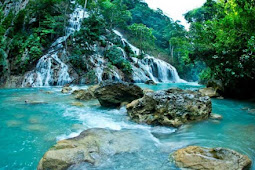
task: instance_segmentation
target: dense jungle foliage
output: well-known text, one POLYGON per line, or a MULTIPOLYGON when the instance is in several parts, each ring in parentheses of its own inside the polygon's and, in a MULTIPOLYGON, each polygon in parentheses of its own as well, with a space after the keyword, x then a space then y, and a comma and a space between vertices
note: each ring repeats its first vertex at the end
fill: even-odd
POLYGON ((207 0, 207 2, 200 8, 188 12, 185 16, 186 19, 191 25, 189 33, 189 38, 191 46, 189 57, 193 60, 201 60, 205 62, 208 67, 201 75, 202 80, 214 79, 221 80, 225 89, 225 93, 230 96, 243 97, 254 94, 255 80, 255 2, 252 0, 221 0, 217 2, 211 0, 207 0))
MULTIPOLYGON (((87 5, 88 12, 100 22, 97 26, 101 30, 106 30, 117 29, 124 33, 129 40, 135 45, 141 49, 140 56, 137 57, 142 57, 145 52, 161 58, 175 65, 179 71, 181 75, 191 79, 193 78, 193 74, 187 74, 192 66, 188 67, 184 67, 188 58, 188 42, 186 37, 187 33, 183 26, 168 17, 160 10, 153 10, 149 8, 147 4, 139 0, 101 0, 97 1, 88 0, 87 5)), ((0 32, 1 45, 0 58, 0 72, 9 72, 13 75, 23 73, 31 69, 42 54, 48 49, 50 44, 59 37, 66 34, 66 27, 68 19, 68 15, 73 11, 74 5, 68 0, 30 0, 26 8, 16 13, 12 10, 5 16, 2 11, 4 8, 4 3, 0 6, 1 11, 0 32), (10 66, 6 66, 10 63, 10 66)), ((86 34, 80 33, 91 41, 87 43, 94 43, 103 33, 94 29, 82 28, 86 30, 86 34)), ((80 50, 70 57, 70 61, 74 63, 82 59, 77 56, 81 56, 80 50)), ((121 63, 125 65, 124 69, 128 70, 130 64, 121 63)), ((82 24, 94 24, 87 22, 94 21, 89 19, 82 24)), ((84 6, 85 1, 79 0, 80 5, 84 6)), ((81 51, 82 53, 89 54, 89 51, 81 51)), ((78 67, 84 68, 84 64, 78 67)))
MULTIPOLYGON (((160 9, 156 10, 150 9, 146 3, 140 0, 88 0, 86 8, 91 16, 84 20, 81 31, 75 33, 76 41, 67 40, 66 48, 70 50, 70 62, 77 67, 78 70, 90 70, 86 66, 86 59, 81 57, 92 54, 89 49, 81 47, 80 45, 98 43, 103 47, 106 40, 115 40, 111 30, 116 29, 122 32, 131 43, 140 48, 140 56, 135 56, 130 49, 125 49, 128 54, 137 57, 142 58, 144 53, 147 53, 171 63, 176 67, 182 78, 189 80, 196 80, 199 72, 204 70, 200 75, 201 82, 206 82, 211 79, 214 79, 222 81, 226 93, 234 95, 244 95, 249 94, 253 86, 254 88, 255 68, 254 56, 255 50, 255 2, 252 0, 209 0, 201 7, 188 12, 185 15, 186 20, 190 23, 190 29, 188 32, 178 21, 174 21, 163 13, 160 9), (102 40, 102 35, 107 38, 102 40)), ((18 12, 12 10, 4 14, 5 5, 4 1, 0 1, 0 71, 2 75, 7 74, 22 74, 31 69, 42 55, 48 50, 51 43, 59 37, 66 34, 66 27, 68 23, 69 15, 74 9, 75 4, 68 0, 30 0, 25 8, 18 12)), ((127 61, 121 60, 118 56, 121 52, 117 46, 121 47, 121 43, 116 42, 112 50, 103 54, 111 61, 112 65, 122 69, 127 75, 130 71, 130 65, 127 61)), ((87 0, 76 0, 82 7, 87 0)))

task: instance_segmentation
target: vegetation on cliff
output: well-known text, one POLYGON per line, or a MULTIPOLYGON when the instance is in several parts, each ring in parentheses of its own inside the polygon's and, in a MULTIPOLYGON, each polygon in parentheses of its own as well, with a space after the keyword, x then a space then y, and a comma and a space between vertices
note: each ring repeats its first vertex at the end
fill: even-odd
POLYGON ((255 29, 254 25, 255 21, 255 3, 251 0, 232 0, 216 2, 212 0, 208 0, 202 7, 189 12, 185 16, 186 20, 192 24, 189 33, 189 38, 191 42, 190 58, 193 60, 203 60, 209 68, 201 74, 203 80, 214 79, 221 80, 225 88, 224 92, 228 95, 245 96, 254 94, 252 91, 255 84, 255 29))
MULTIPOLYGON (((101 39, 103 35, 112 41, 114 38, 114 34, 109 34, 109 30, 116 29, 121 30, 130 40, 135 45, 141 48, 141 58, 143 53, 149 53, 164 59, 173 63, 177 66, 181 73, 187 72, 186 67, 183 67, 187 57, 187 40, 185 36, 187 33, 182 26, 168 17, 160 10, 153 10, 149 8, 147 4, 139 0, 116 0, 112 1, 108 0, 92 1, 88 0, 87 7, 90 17, 84 21, 81 31, 75 34, 76 40, 75 44, 69 39, 66 43, 66 48, 71 50, 70 61, 74 66, 76 70, 88 71, 86 59, 82 56, 91 54, 90 48, 79 48, 85 44, 89 46, 99 42, 102 47, 106 40, 101 39)), ((12 8, 8 8, 11 10, 6 10, 7 2, 0 3, 0 12, 1 17, 0 26, 0 40, 1 45, 0 56, 0 71, 5 78, 11 75, 17 75, 22 74, 34 67, 39 58, 48 50, 50 45, 59 37, 67 34, 66 27, 68 23, 69 15, 74 9, 74 4, 67 0, 29 0, 25 7, 17 11, 12 8)), ((130 72, 130 67, 128 61, 116 61, 122 59, 118 58, 111 61, 111 63, 119 68, 123 69, 126 73, 130 72)), ((135 56, 129 48, 124 50, 130 55, 135 56)), ((86 1, 80 0, 78 2, 82 7, 86 1)), ((17 2, 11 1, 7 3, 15 3, 17 2)), ((115 45, 122 46, 119 44, 114 42, 115 45)))
MULTIPOLYGON (((189 80, 194 80, 197 74, 203 69, 208 66, 200 75, 201 80, 205 82, 210 79, 214 79, 221 80, 227 95, 232 94, 247 94, 255 84, 255 59, 254 55, 255 51, 255 30, 254 23, 255 9, 253 0, 231 0, 225 1, 221 0, 217 1, 209 0, 201 7, 188 12, 184 15, 186 19, 191 25, 189 32, 177 21, 174 21, 163 13, 160 9, 156 10, 150 9, 147 4, 140 0, 101 0, 97 1, 87 0, 87 7, 90 17, 84 20, 81 30, 66 41, 66 48, 69 55, 69 60, 78 73, 84 71, 92 76, 86 57, 94 53, 90 47, 96 44, 101 47, 107 46, 107 40, 115 45, 112 49, 101 54, 110 61, 109 68, 114 67, 121 69, 124 73, 129 74, 131 68, 128 60, 124 60, 119 47, 123 48, 123 44, 119 41, 111 30, 116 29, 122 32, 131 43, 140 48, 140 55, 136 56, 128 47, 124 49, 127 54, 134 57, 142 58, 144 53, 148 53, 167 61, 174 65, 182 77, 189 80)), ((0 70, 2 83, 8 76, 22 74, 34 67, 39 58, 48 50, 50 45, 59 37, 67 34, 66 28, 68 24, 69 14, 73 12, 75 4, 68 0, 30 0, 24 7, 17 9, 7 5, 19 3, 11 0, 0 3, 0 70)), ((76 0, 83 6, 86 1, 80 0, 76 0)))

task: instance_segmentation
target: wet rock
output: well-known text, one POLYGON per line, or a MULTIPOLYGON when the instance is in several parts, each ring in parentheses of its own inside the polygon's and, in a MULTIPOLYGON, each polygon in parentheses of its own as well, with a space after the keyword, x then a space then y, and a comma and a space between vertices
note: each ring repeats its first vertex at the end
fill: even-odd
POLYGON ((110 81, 106 81, 101 83, 99 88, 97 90, 96 88, 95 95, 96 97, 99 101, 102 106, 107 107, 118 107, 124 102, 128 102, 128 103, 139 98, 143 97, 143 90, 139 87, 136 85, 123 82, 116 82, 110 81))
POLYGON ((73 88, 66 86, 64 87, 63 87, 61 92, 64 93, 68 93, 73 90, 71 89, 73 88))
POLYGON ((23 75, 21 76, 14 75, 16 76, 12 75, 14 76, 10 76, 8 80, 5 82, 4 87, 7 88, 14 88, 21 87, 22 82, 23 78, 23 75))
POLYGON ((40 123, 40 122, 39 118, 34 117, 30 117, 32 118, 29 118, 28 122, 29 120, 29 123, 34 124, 40 123))
POLYGON ((33 101, 25 100, 25 104, 34 105, 47 104, 47 102, 41 101, 33 101))
POLYGON ((38 170, 54 169, 57 170, 67 169, 73 165, 78 165, 85 162, 90 163, 96 165, 100 163, 108 158, 113 155, 127 152, 131 153, 139 150, 143 144, 141 140, 140 142, 139 136, 132 131, 128 130, 124 131, 116 131, 104 129, 91 129, 84 131, 77 137, 65 140, 60 141, 54 146, 50 148, 50 150, 45 153, 43 157, 40 161, 38 166, 38 170))
POLYGON ((53 92, 51 91, 46 91, 43 93, 48 94, 53 94, 53 92))
POLYGON ((248 113, 255 114, 255 109, 250 109, 249 108, 248 113))
POLYGON ((221 115, 217 114, 211 114, 210 117, 210 119, 217 120, 221 120, 223 117, 221 115))
POLYGON ((222 94, 223 94, 225 90, 224 87, 224 86, 221 80, 218 80, 213 79, 209 80, 206 84, 207 88, 211 87, 216 90, 217 93, 222 94))
POLYGON ((208 96, 212 98, 214 98, 219 97, 219 93, 218 95, 217 90, 212 87, 208 87, 208 88, 199 89, 199 92, 206 96, 208 96))
POLYGON ((146 89, 143 89, 144 94, 154 92, 153 90, 145 88, 146 89))
POLYGON ((92 86, 85 90, 76 90, 71 94, 74 94, 76 99, 81 100, 87 101, 89 100, 96 99, 95 94, 94 96, 95 91, 99 86, 100 85, 96 85, 92 86))
POLYGON ((179 127, 179 126, 189 122, 203 120, 209 118, 212 109, 211 102, 210 98, 208 96, 204 96, 199 92, 195 91, 183 90, 175 88, 177 89, 170 89, 162 91, 158 91, 153 93, 149 93, 145 94, 143 98, 134 101, 127 105, 128 115, 136 122, 141 123, 145 123, 155 125, 159 125, 179 127))
POLYGON ((245 107, 240 110, 249 110, 249 108, 247 107, 245 107))
POLYGON ((28 125, 22 128, 24 130, 29 131, 33 131, 44 132, 48 130, 49 129, 45 126, 41 124, 30 124, 32 125, 28 125))
POLYGON ((251 160, 245 155, 243 155, 233 150, 222 148, 207 148, 196 146, 189 146, 189 147, 177 150, 173 155, 172 155, 174 159, 177 166, 181 168, 193 169, 200 170, 206 170, 204 169, 213 170, 237 170, 248 169, 251 165, 251 160))
POLYGON ((147 80, 145 83, 145 84, 152 85, 158 85, 152 80, 147 80))
POLYGON ((18 120, 10 120, 6 122, 7 127, 18 127, 22 125, 24 123, 18 120))
POLYGON ((70 104, 73 106, 82 107, 84 107, 84 104, 80 102, 74 102, 70 104))

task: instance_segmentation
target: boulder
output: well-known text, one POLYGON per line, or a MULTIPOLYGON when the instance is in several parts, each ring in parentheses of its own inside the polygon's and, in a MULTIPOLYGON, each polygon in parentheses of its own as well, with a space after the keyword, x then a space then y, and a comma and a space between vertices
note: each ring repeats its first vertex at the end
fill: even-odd
POLYGON ((96 89, 95 94, 96 97, 99 101, 102 106, 107 107, 118 107, 122 104, 121 103, 127 102, 130 103, 130 102, 139 98, 143 97, 143 91, 139 86, 132 84, 131 84, 124 82, 120 82, 106 81, 101 83, 99 88, 96 89))
POLYGON ((176 88, 174 89, 170 89, 156 92, 146 93, 143 98, 136 100, 129 104, 127 106, 128 115, 136 122, 141 123, 145 123, 153 125, 159 125, 179 127, 179 126, 189 122, 203 120, 209 118, 210 114, 212 110, 211 101, 208 96, 203 96, 200 92, 187 90, 183 90, 176 88))
POLYGON ((158 85, 152 80, 147 80, 145 83, 145 84, 152 85, 158 85))
POLYGON ((73 88, 66 86, 64 87, 63 87, 61 92, 64 93, 68 93, 73 90, 71 89, 73 88))
POLYGON ((220 96, 217 92, 217 90, 212 87, 208 87, 208 88, 199 89, 199 92, 206 96, 208 96, 212 98, 215 98, 220 96))
POLYGON ((88 88, 89 89, 84 90, 80 89, 82 90, 76 90, 71 94, 74 94, 76 99, 81 100, 85 100, 85 101, 93 99, 96 99, 94 94, 96 89, 100 86, 97 85, 95 85, 88 88))
POLYGON ((145 143, 138 137, 140 136, 131 130, 118 131, 103 129, 90 129, 84 131, 77 137, 65 140, 60 141, 54 146, 50 148, 50 150, 45 153, 43 157, 40 161, 37 168, 39 170, 44 170, 51 169, 58 170, 67 169, 72 165, 76 166, 83 163, 90 163, 94 165, 98 165, 103 161, 108 159, 111 156, 122 153, 130 153, 138 151, 145 143))
POLYGON ((177 166, 181 168, 189 169, 204 170, 206 169, 211 170, 239 170, 248 169, 251 165, 251 160, 245 155, 243 155, 233 150, 222 148, 207 148, 196 146, 189 146, 189 147, 177 150, 177 151, 173 153, 173 157, 177 166))

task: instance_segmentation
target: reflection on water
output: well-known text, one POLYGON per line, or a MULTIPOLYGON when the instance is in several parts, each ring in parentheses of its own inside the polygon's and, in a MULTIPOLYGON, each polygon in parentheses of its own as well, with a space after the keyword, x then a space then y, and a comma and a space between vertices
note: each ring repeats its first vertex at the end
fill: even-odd
MULTIPOLYGON (((32 89, 0 89, 0 169, 35 169, 40 159, 47 150, 58 140, 76 136, 83 130, 90 128, 105 128, 117 130, 132 129, 138 132, 141 138, 146 138, 147 143, 137 152, 119 154, 110 158, 102 164, 96 167, 85 164, 80 167, 73 167, 73 169, 137 169, 177 169, 169 159, 169 154, 175 150, 190 145, 197 145, 211 147, 227 147, 248 155, 255 162, 255 115, 248 112, 255 108, 253 103, 230 100, 213 100, 213 112, 222 115, 223 119, 217 122, 209 120, 197 123, 185 125, 178 129, 166 127, 155 127, 137 124, 131 121, 126 114, 125 107, 119 110, 102 108, 96 100, 85 102, 77 101, 70 95, 66 94, 62 94, 60 88, 34 88, 32 89), (25 100, 46 102, 48 104, 25 104, 25 100), (85 106, 83 107, 72 105, 75 102, 79 102, 85 106)), ((159 84, 155 86, 137 84, 142 87, 155 90, 166 89, 172 87, 178 87, 186 89, 197 89, 202 87, 196 84, 159 84)))

